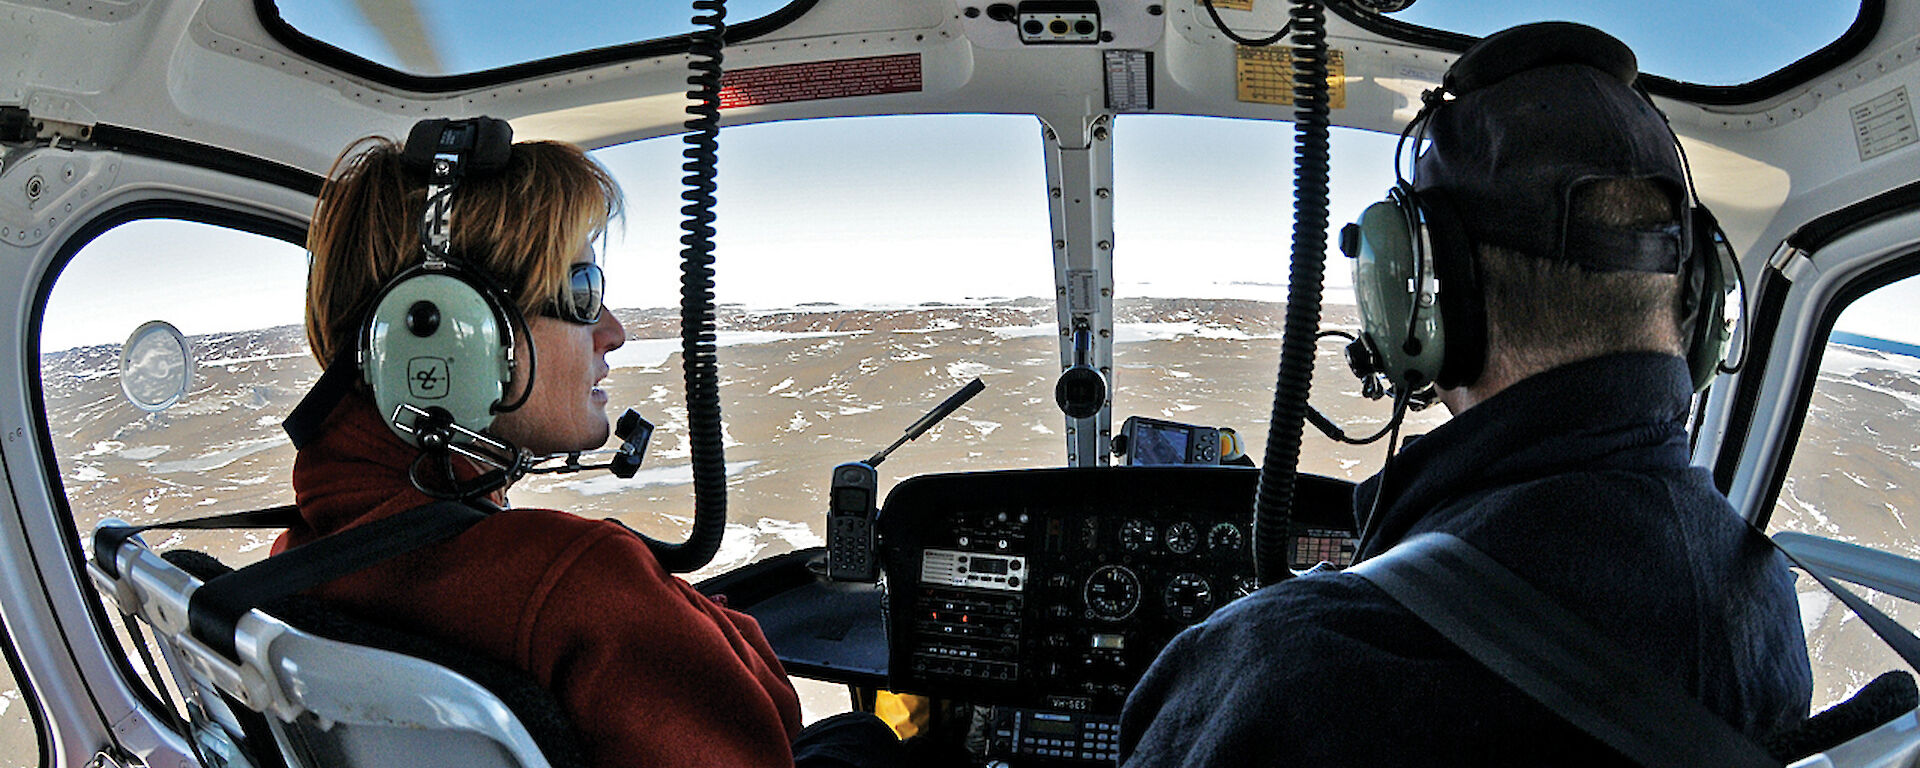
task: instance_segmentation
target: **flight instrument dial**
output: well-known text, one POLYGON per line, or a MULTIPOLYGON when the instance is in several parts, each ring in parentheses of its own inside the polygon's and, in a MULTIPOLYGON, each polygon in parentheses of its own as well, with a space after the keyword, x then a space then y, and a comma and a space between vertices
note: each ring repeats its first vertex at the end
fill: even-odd
POLYGON ((1118 534, 1121 545, 1128 551, 1138 551, 1151 546, 1155 539, 1155 530, 1153 526, 1144 520, 1136 519, 1129 519, 1122 524, 1118 534))
POLYGON ((1223 522, 1214 526, 1210 531, 1208 537, 1208 545, 1211 550, 1225 552, 1232 552, 1239 551, 1244 545, 1244 537, 1240 529, 1235 524, 1228 522, 1223 522))
POLYGON ((1163 592, 1163 599, 1168 615, 1186 622, 1193 622, 1207 615, 1215 605, 1215 596, 1206 578, 1196 573, 1182 573, 1172 578, 1163 592))
POLYGON ((1199 535, 1193 524, 1185 521, 1181 521, 1168 526, 1164 533, 1164 541, 1168 550, 1176 554, 1186 555, 1197 549, 1200 542, 1199 535))
POLYGON ((1084 597, 1090 617, 1110 621, 1118 621, 1130 617, 1139 607, 1141 600, 1141 583, 1138 576, 1129 568, 1117 565, 1105 565, 1094 571, 1087 579, 1084 589, 1084 597))

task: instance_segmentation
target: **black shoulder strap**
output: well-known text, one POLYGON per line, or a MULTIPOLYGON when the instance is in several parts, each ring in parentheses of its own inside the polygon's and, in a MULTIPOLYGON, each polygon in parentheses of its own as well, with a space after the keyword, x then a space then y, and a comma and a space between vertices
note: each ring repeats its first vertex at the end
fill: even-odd
POLYGON ((1479 662, 1564 719, 1638 763, 1649 766, 1777 766, 1781 763, 1669 680, 1652 675, 1614 643, 1491 558, 1453 535, 1427 532, 1408 539, 1390 550, 1346 570, 1376 585, 1479 662))
MULTIPOLYGON (((1757 529, 1750 529, 1756 535, 1764 539, 1796 566, 1813 578, 1857 615, 1912 668, 1920 670, 1920 639, 1862 598, 1835 583, 1823 568, 1815 568, 1794 553, 1788 544, 1806 548, 1824 547, 1852 550, 1856 557, 1877 558, 1888 558, 1905 561, 1897 555, 1887 555, 1872 549, 1793 532, 1783 532, 1773 537, 1768 537, 1757 529)), ((1860 583, 1861 578, 1842 572, 1842 577, 1860 583)))
POLYGON ((325 421, 338 405, 351 391, 360 374, 356 348, 344 348, 337 352, 313 387, 292 410, 281 425, 296 449, 303 448, 321 435, 325 421))
POLYGON ((95 530, 93 541, 93 561, 116 580, 120 577, 116 556, 124 542, 145 531, 158 529, 181 530, 218 530, 268 528, 288 528, 301 522, 297 506, 288 505, 258 510, 226 514, 210 517, 151 524, 142 526, 121 525, 101 526, 95 530))
MULTIPOLYGON (((251 609, 363 569, 405 553, 452 538, 495 511, 453 501, 441 501, 420 506, 395 515, 335 533, 203 583, 189 598, 188 625, 194 637, 229 658, 236 658, 235 633, 239 619, 251 609)), ((298 517, 293 507, 279 507, 261 511, 136 527, 103 527, 95 536, 95 562, 106 568, 121 542, 142 531, 156 529, 219 529, 285 527, 298 517)))

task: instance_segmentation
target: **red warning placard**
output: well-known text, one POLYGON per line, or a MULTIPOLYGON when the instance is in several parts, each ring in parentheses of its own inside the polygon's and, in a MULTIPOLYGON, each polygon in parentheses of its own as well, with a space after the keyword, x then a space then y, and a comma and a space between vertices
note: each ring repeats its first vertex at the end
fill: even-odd
POLYGON ((801 63, 725 71, 720 96, 722 109, 745 106, 920 91, 922 87, 921 56, 917 53, 801 63))

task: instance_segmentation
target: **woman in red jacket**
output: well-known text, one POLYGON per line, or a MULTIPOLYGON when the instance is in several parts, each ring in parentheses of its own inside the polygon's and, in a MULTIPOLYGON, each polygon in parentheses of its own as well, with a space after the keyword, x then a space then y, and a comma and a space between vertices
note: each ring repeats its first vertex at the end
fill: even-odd
MULTIPOLYGON (((842 716, 826 723, 828 749, 802 734, 797 696, 754 619, 715 603, 663 569, 640 537, 613 521, 591 520, 560 511, 506 508, 455 537, 324 585, 313 593, 406 631, 466 648, 526 671, 554 693, 571 718, 592 765, 753 767, 804 765, 877 764, 888 760, 899 744, 876 718, 842 716)), ((551 142, 514 143, 499 171, 461 180, 454 194, 449 248, 524 320, 517 358, 525 362, 530 344, 536 365, 516 364, 502 400, 525 397, 523 406, 494 418, 486 434, 537 454, 595 449, 607 440, 606 394, 595 385, 610 373, 605 354, 623 344, 626 330, 596 295, 569 290, 576 280, 600 278, 591 245, 621 210, 620 190, 606 171, 575 146, 551 142)), ((320 194, 308 241, 311 258, 305 327, 313 353, 324 365, 351 360, 374 303, 392 278, 422 261, 421 224, 427 200, 427 173, 404 162, 399 144, 372 136, 346 149, 320 194)), ((423 451, 391 430, 365 384, 357 382, 297 453, 293 481, 304 526, 291 529, 276 543, 276 552, 429 503, 411 473, 423 451)), ((471 480, 482 469, 455 458, 452 479, 471 480)))

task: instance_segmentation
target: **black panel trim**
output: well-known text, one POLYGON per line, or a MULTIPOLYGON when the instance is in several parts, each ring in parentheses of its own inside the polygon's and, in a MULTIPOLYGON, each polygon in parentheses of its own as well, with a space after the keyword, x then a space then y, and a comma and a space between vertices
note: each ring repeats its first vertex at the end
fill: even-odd
POLYGON ((1803 225, 1785 239, 1789 245, 1811 253, 1817 252, 1841 237, 1853 231, 1910 210, 1920 209, 1920 182, 1913 182, 1826 214, 1803 225))
MULTIPOLYGON (((1860 12, 1851 26, 1836 40, 1779 70, 1744 84, 1719 86, 1690 83, 1651 74, 1644 74, 1639 81, 1653 94, 1701 105, 1730 106, 1756 103, 1779 95, 1828 73, 1863 52, 1878 33, 1885 15, 1886 0, 1862 0, 1860 12)), ((1356 7, 1353 0, 1330 0, 1327 6, 1345 20, 1363 29, 1407 43, 1462 53, 1479 39, 1469 35, 1432 29, 1389 18, 1356 7)))
MULTIPOLYGON (((583 51, 497 68, 451 75, 427 76, 400 71, 369 60, 302 33, 281 17, 276 0, 254 0, 253 5, 259 24, 269 35, 298 55, 356 77, 415 93, 444 93, 482 88, 509 82, 626 61, 641 60, 685 53, 691 48, 692 33, 583 51)), ((723 39, 727 45, 737 45, 780 29, 810 11, 819 0, 794 0, 781 8, 760 18, 728 25, 723 39)))
POLYGON ((324 181, 323 176, 302 169, 215 146, 117 125, 99 124, 94 126, 91 136, 94 143, 105 149, 202 168, 283 187, 314 196, 318 195, 324 181))
POLYGON ((1772 350, 1771 344, 1760 344, 1757 340, 1772 341, 1778 329, 1786 299, 1791 290, 1792 282, 1776 270, 1770 267, 1764 270, 1756 290, 1756 300, 1747 321, 1749 325, 1743 331, 1747 353, 1742 369, 1746 372, 1732 396, 1728 427, 1713 465, 1715 485, 1724 494, 1730 491, 1744 448, 1763 389, 1763 379, 1757 373, 1766 369, 1772 350))

